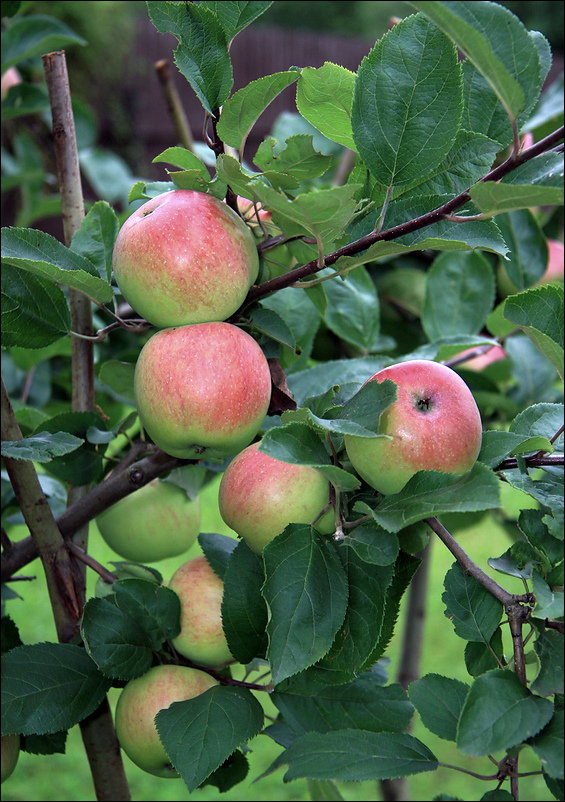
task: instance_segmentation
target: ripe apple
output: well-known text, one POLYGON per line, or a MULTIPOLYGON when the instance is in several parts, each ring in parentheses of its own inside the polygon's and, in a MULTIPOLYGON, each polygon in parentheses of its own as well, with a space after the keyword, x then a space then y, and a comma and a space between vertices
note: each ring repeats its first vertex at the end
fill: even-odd
POLYGON ((134 396, 141 422, 154 442, 167 453, 173 456, 190 459, 204 454, 223 457, 239 452, 252 441, 262 425, 270 403, 271 381, 269 365, 260 347, 254 339, 240 328, 224 322, 211 322, 162 330, 153 335, 144 346, 137 361, 134 379, 134 396))
MULTIPOLYGON (((462 367, 479 372, 489 365, 495 362, 506 359, 507 355, 503 347, 499 345, 495 345, 487 351, 468 360, 468 361, 460 363, 462 367)), ((473 347, 462 352, 461 356, 474 350, 473 347)))
POLYGON ((223 592, 223 582, 213 570, 203 554, 186 562, 175 571, 168 585, 179 597, 181 604, 180 624, 181 628, 180 634, 172 640, 173 647, 182 655, 200 665, 214 667, 233 661, 222 626, 221 607, 223 592))
POLYGON ((243 219, 254 224, 258 224, 257 214, 254 207, 257 207, 258 215, 259 219, 265 222, 269 222, 272 216, 272 212, 262 208, 262 204, 259 202, 255 204, 250 200, 241 196, 237 196, 238 208, 243 219))
POLYGON ((180 776, 171 764, 158 735, 154 720, 159 710, 167 708, 174 702, 195 698, 219 682, 204 672, 188 667, 173 665, 158 665, 149 669, 145 674, 128 682, 119 696, 115 713, 115 724, 117 736, 121 746, 130 759, 139 767, 147 772, 163 778, 176 778, 180 776))
POLYGON ((118 234, 113 253, 113 272, 121 293, 135 311, 159 328, 227 319, 238 309, 258 275, 259 261, 254 238, 250 230, 238 215, 224 203, 211 195, 191 190, 173 190, 151 199, 136 210, 126 221, 118 234))
MULTIPOLYGON (((222 477, 219 489, 219 511, 225 523, 241 536, 255 553, 261 554, 265 545, 292 523, 310 524, 328 503, 330 484, 320 471, 309 466, 284 463, 257 450, 260 444, 256 443, 247 447, 231 461, 222 477)), ((314 525, 325 535, 335 531, 335 512, 331 507, 314 525)))
POLYGON ((200 531, 201 512, 199 498, 191 500, 182 488, 169 482, 155 479, 143 487, 122 499, 98 515, 96 522, 101 535, 107 544, 124 559, 142 563, 153 562, 180 555, 192 547, 200 531))
POLYGON ((397 398, 381 415, 377 433, 388 437, 367 438, 350 435, 345 436, 346 451, 354 468, 367 483, 383 494, 398 493, 413 475, 420 470, 430 470, 461 475, 472 469, 480 450, 482 437, 481 417, 471 391, 460 376, 447 366, 432 361, 413 360, 386 367, 367 381, 391 379, 398 386, 397 398))
POLYGON ((8 779, 14 771, 19 757, 20 749, 20 734, 8 734, 1 736, 1 783, 8 779))

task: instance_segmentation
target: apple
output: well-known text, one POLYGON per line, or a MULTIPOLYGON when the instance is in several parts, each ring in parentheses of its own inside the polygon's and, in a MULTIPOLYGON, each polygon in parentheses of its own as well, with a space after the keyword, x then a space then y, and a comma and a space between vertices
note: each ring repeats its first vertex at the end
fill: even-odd
POLYGON ((264 222, 269 222, 272 216, 272 212, 262 208, 262 204, 259 202, 254 205, 253 201, 238 195, 237 200, 238 208, 243 219, 254 224, 258 223, 257 217, 264 222), (258 216, 255 210, 255 206, 257 208, 258 216))
POLYGON ((347 453, 354 468, 367 483, 383 494, 398 493, 413 475, 420 470, 430 470, 459 475, 466 474, 473 466, 481 448, 482 430, 480 413, 470 390, 461 377, 449 367, 432 361, 412 360, 386 367, 367 380, 381 382, 387 378, 397 384, 397 398, 381 415, 377 433, 387 437, 367 438, 347 434, 344 439, 347 453))
MULTIPOLYGON (((259 451, 259 443, 255 443, 243 450, 231 461, 222 477, 219 489, 219 509, 224 522, 242 538, 256 554, 261 554, 264 547, 290 523, 311 524, 328 503, 330 484, 320 471, 310 466, 285 463, 259 451)), ((335 515, 332 506, 314 525, 324 535, 335 531, 335 515)))
MULTIPOLYGON (((479 372, 489 365, 507 358, 507 355, 503 347, 499 345, 495 345, 489 349, 489 350, 466 361, 460 363, 462 367, 479 372)), ((474 347, 462 352, 460 356, 470 353, 474 351, 474 347)))
POLYGON ((196 669, 175 665, 158 665, 149 669, 145 674, 128 682, 119 696, 115 712, 115 726, 118 739, 122 748, 132 762, 145 771, 162 778, 176 778, 180 776, 171 764, 159 737, 154 720, 158 712, 169 707, 172 703, 195 698, 210 688, 218 684, 217 680, 205 673, 196 669))
POLYGON ((217 667, 234 660, 228 646, 222 625, 221 607, 223 592, 223 582, 213 570, 203 554, 186 562, 175 571, 168 585, 179 597, 181 604, 180 622, 181 628, 180 634, 172 640, 173 647, 183 656, 200 665, 212 667, 217 667))
POLYGON ((20 749, 20 734, 8 734, 1 736, 1 783, 8 779, 14 771, 19 757, 20 749))
POLYGON ((154 334, 143 347, 137 361, 134 378, 134 398, 141 421, 148 434, 161 449, 172 456, 189 459, 204 455, 223 457, 239 452, 252 441, 262 425, 270 403, 271 381, 269 365, 259 345, 251 336, 236 326, 223 322, 211 322, 162 330, 154 334))
POLYGON ((239 307, 259 274, 259 262, 255 241, 251 231, 238 215, 222 201, 207 194, 191 190, 173 190, 151 199, 138 208, 126 221, 120 230, 114 247, 112 263, 115 279, 122 294, 135 311, 156 327, 161 328, 228 319, 239 307))
POLYGON ((180 555, 189 550, 195 542, 200 530, 201 513, 199 498, 191 500, 182 488, 169 482, 155 479, 143 487, 120 500, 98 515, 96 522, 101 535, 107 544, 124 559, 142 563, 153 562, 180 555))

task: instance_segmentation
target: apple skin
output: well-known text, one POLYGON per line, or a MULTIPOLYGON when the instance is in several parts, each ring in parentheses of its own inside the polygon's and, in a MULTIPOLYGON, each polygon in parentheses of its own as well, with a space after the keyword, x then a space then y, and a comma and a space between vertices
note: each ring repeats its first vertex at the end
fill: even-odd
POLYGON ((181 555, 189 550, 195 542, 200 530, 201 515, 200 502, 198 498, 191 500, 183 489, 169 482, 154 479, 143 487, 120 500, 97 516, 96 522, 102 538, 123 559, 141 563, 149 563, 181 555))
POLYGON ((158 712, 169 707, 172 703, 195 698, 219 682, 204 672, 188 667, 173 665, 159 665, 151 668, 143 675, 128 682, 119 696, 115 712, 115 726, 118 739, 122 748, 129 758, 141 769, 156 776, 164 778, 176 778, 180 776, 172 766, 158 735, 154 719, 158 712))
POLYGON ((18 761, 20 750, 20 734, 8 734, 1 736, 1 784, 12 775, 18 761))
POLYGON ((466 474, 473 466, 481 449, 482 427, 480 414, 472 393, 461 377, 447 366, 428 360, 413 360, 386 367, 367 381, 390 379, 398 385, 397 398, 381 415, 378 432, 391 438, 367 438, 345 435, 345 447, 351 463, 360 476, 376 490, 386 495, 399 492, 413 475, 420 470, 430 470, 459 475, 466 474))
POLYGON ((134 378, 134 394, 136 406, 143 426, 156 444, 171 456, 190 459, 204 455, 224 457, 239 452, 252 441, 262 425, 269 406, 271 393, 271 377, 268 363, 260 347, 254 339, 240 328, 224 322, 213 322, 162 330, 153 335, 144 346, 138 358, 134 378))
POLYGON ((135 311, 155 326, 160 328, 227 319, 239 308, 258 275, 259 261, 254 238, 250 230, 237 214, 223 202, 207 194, 191 190, 173 190, 151 199, 136 210, 126 221, 118 234, 113 253, 113 272, 120 291, 135 311))
MULTIPOLYGON (((258 450, 259 442, 247 447, 232 460, 223 474, 219 489, 219 509, 224 522, 242 538, 256 554, 261 554, 265 545, 292 523, 310 524, 328 503, 330 484, 321 472, 309 466, 284 463, 258 450)), ((335 530, 335 512, 331 507, 314 526, 323 534, 329 534, 335 530)))
POLYGON ((175 571, 168 585, 179 597, 181 604, 181 612, 180 617, 181 633, 171 641, 175 649, 183 656, 200 665, 211 667, 218 667, 234 660, 229 649, 222 625, 221 608, 224 583, 213 570, 203 554, 186 562, 175 571))

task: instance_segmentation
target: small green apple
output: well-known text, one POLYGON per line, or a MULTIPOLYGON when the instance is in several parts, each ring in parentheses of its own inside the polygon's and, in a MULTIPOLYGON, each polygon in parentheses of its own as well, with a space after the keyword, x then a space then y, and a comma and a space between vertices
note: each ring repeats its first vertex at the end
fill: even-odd
POLYGON ((201 514, 199 498, 191 500, 182 488, 166 481, 155 479, 143 487, 122 499, 97 516, 96 521, 100 533, 107 544, 124 559, 142 563, 153 562, 180 555, 189 550, 195 542, 200 530, 201 514))
POLYGON ((169 707, 172 703, 195 698, 219 682, 204 672, 188 667, 173 665, 159 665, 151 668, 143 675, 128 682, 119 696, 115 713, 115 726, 118 739, 122 748, 132 762, 145 771, 162 778, 176 778, 180 776, 171 764, 159 737, 154 720, 158 712, 169 707))
POLYGON ((233 661, 222 626, 221 607, 223 592, 223 581, 216 575, 203 554, 186 562, 175 571, 168 585, 179 597, 181 604, 180 624, 181 628, 180 634, 172 640, 173 647, 183 656, 200 665, 214 667, 233 661))
POLYGON ((369 381, 391 380, 398 385, 397 398, 381 415, 377 432, 387 437, 367 438, 347 434, 344 439, 347 453, 355 470, 371 487, 384 494, 398 493, 413 475, 420 470, 430 470, 460 475, 469 472, 476 461, 482 443, 482 427, 480 413, 470 390, 461 377, 449 367, 432 361, 412 360, 387 367, 375 374, 369 381))
MULTIPOLYGON (((259 442, 247 447, 231 461, 223 475, 219 489, 219 510, 224 521, 258 554, 262 553, 264 547, 290 523, 311 524, 329 502, 330 483, 319 470, 309 466, 285 463, 259 451, 259 442)), ((323 535, 335 531, 335 511, 331 508, 314 524, 323 535)))
POLYGON ((271 394, 271 376, 268 362, 257 342, 239 327, 223 322, 212 322, 161 330, 149 339, 139 355, 134 374, 134 396, 141 422, 155 444, 172 456, 189 459, 202 456, 228 456, 240 451, 252 441, 262 425, 269 406, 271 394))
POLYGON ((138 208, 126 221, 118 234, 113 253, 113 270, 116 281, 124 297, 137 313, 159 328, 227 319, 239 308, 258 275, 259 263, 255 240, 249 228, 231 208, 213 196, 192 190, 173 190, 153 198, 138 208))
POLYGON ((20 734, 8 734, 1 736, 1 783, 8 779, 14 771, 19 757, 20 749, 20 734))

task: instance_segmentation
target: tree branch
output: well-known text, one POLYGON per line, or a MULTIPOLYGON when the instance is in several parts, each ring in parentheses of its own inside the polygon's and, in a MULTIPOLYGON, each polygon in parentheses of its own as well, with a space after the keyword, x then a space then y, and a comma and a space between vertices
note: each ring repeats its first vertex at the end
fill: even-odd
MULTIPOLYGON (((129 452, 125 460, 112 472, 110 476, 69 507, 57 517, 56 522, 63 538, 68 540, 79 529, 113 504, 158 477, 190 462, 172 457, 157 449, 148 456, 132 464, 129 452)), ((38 552, 32 538, 25 538, 14 545, 10 552, 2 554, 1 581, 9 581, 12 574, 20 569, 38 556, 38 552)), ((137 443, 132 450, 138 456, 140 448, 137 443)), ((156 449, 149 444, 142 444, 145 448, 156 449)))
MULTIPOLYGON (((332 266, 340 257, 356 255, 379 241, 391 241, 424 228, 445 218, 471 200, 469 188, 436 209, 407 222, 378 233, 374 231, 355 241, 346 245, 327 255, 324 261, 325 267, 332 266)), ((245 301, 231 318, 236 320, 243 310, 252 303, 276 291, 287 287, 299 280, 311 275, 319 270, 318 258, 306 264, 251 288, 245 301)), ((565 127, 562 126, 531 147, 516 155, 512 155, 504 162, 481 178, 480 182, 497 181, 524 163, 554 147, 563 137, 565 127)))

